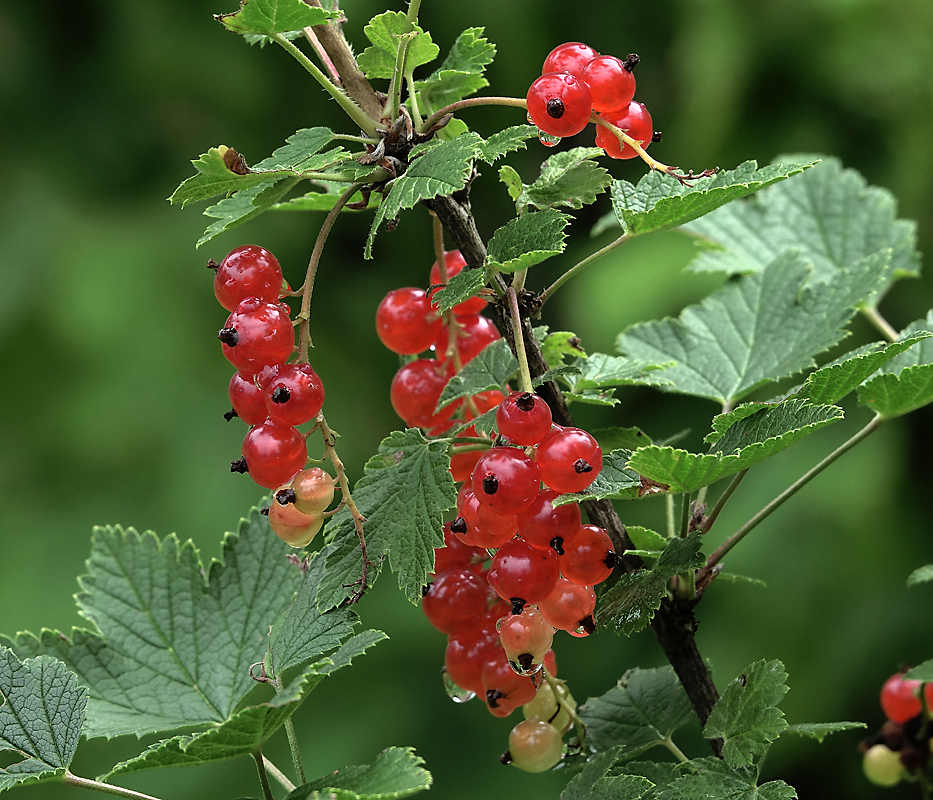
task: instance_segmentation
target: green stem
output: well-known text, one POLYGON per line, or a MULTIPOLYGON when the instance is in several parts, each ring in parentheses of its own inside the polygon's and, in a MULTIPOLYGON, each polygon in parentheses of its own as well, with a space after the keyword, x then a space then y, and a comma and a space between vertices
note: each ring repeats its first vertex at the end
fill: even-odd
POLYGON ((319 68, 296 46, 282 35, 277 33, 272 35, 273 40, 295 58, 318 82, 358 126, 371 136, 375 136, 376 128, 374 121, 367 116, 343 91, 333 84, 319 68))
POLYGON ((641 143, 631 137, 621 129, 596 114, 592 114, 590 120, 609 129, 617 138, 623 144, 628 144, 651 169, 673 175, 677 172, 677 168, 664 164, 647 154, 641 143))
POLYGON ((673 741, 670 737, 668 737, 660 743, 671 752, 680 763, 688 763, 690 760, 673 741))
POLYGON ((862 313, 874 327, 878 330, 891 342, 896 342, 899 338, 899 334, 887 321, 880 313, 877 308, 865 306, 860 309, 862 313))
POLYGON ((406 16, 406 20, 409 26, 413 26, 417 24, 418 16, 420 10, 421 0, 410 0, 408 10, 406 16))
POLYGON ((714 507, 703 522, 698 528, 701 532, 706 533, 711 529, 725 504, 737 488, 748 472, 746 468, 735 475, 729 485, 723 492, 718 499, 714 507))
POLYGON ((680 538, 685 538, 688 534, 689 523, 691 515, 690 507, 691 505, 691 492, 684 492, 683 494, 681 514, 680 538))
POLYGON ((405 72, 405 66, 409 49, 412 41, 417 34, 411 31, 410 33, 399 35, 400 45, 396 55, 396 61, 389 87, 387 103, 382 116, 390 120, 395 120, 398 115, 401 102, 401 95, 405 72))
MULTIPOLYGON (((303 785, 307 782, 305 773, 301 759, 301 753, 294 724, 292 719, 288 718, 284 724, 289 744, 293 764, 299 785, 303 785)), ((283 688, 280 677, 277 674, 271 682, 277 694, 282 692, 283 688)), ((265 775, 264 767, 262 771, 265 775)))
POLYGON ((853 447, 875 431, 885 420, 878 414, 864 427, 810 470, 764 507, 732 535, 715 551, 708 558, 705 569, 708 570, 720 562, 725 555, 747 534, 792 496, 827 467, 853 447))
POLYGON ((251 754, 256 764, 265 800, 274 800, 274 796, 272 792, 261 751, 257 750, 251 754))
POLYGON ((672 493, 668 492, 665 495, 666 516, 667 526, 667 539, 674 539, 676 535, 675 510, 674 505, 674 497, 672 493))
POLYGON ((421 129, 422 121, 413 75, 413 73, 410 69, 406 74, 405 78, 408 89, 408 104, 413 123, 416 129, 421 129))
POLYGON ((527 108, 526 100, 522 98, 517 98, 497 96, 491 97, 480 97, 464 99, 444 107, 427 118, 421 126, 420 131, 425 132, 446 115, 467 108, 485 106, 507 106, 521 108, 527 108))
POLYGON ((519 362, 520 374, 520 383, 522 391, 529 393, 533 392, 533 387, 525 349, 522 331, 522 323, 517 296, 514 288, 510 286, 506 291, 506 296, 510 307, 513 339, 515 344, 515 353, 519 362))
POLYGON ((571 278, 586 267, 603 256, 613 251, 626 242, 631 238, 629 235, 625 234, 620 237, 581 261, 564 273, 553 283, 539 295, 539 301, 542 306, 553 294, 558 289, 571 278))
POLYGON ((66 784, 81 788, 90 789, 99 792, 136 800, 160 800, 158 798, 145 794, 121 787, 77 776, 66 769, 63 780, 66 784))
POLYGON ((341 211, 362 184, 358 183, 351 185, 337 200, 325 219, 317 238, 310 258, 305 280, 302 289, 302 301, 298 319, 300 320, 298 349, 299 353, 299 363, 309 363, 309 357, 308 349, 311 345, 310 328, 310 307, 316 273, 322 251, 329 233, 341 211))
POLYGON ((295 784, 264 755, 262 757, 264 765, 268 774, 274 779, 287 791, 292 792, 296 788, 295 784))

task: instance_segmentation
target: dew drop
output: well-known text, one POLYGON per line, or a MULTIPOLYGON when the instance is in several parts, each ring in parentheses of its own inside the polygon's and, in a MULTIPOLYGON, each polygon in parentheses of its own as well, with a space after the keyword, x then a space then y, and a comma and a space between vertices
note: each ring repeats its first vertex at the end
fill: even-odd
POLYGON ((538 139, 544 146, 551 147, 556 146, 561 141, 560 137, 550 135, 539 129, 538 132, 538 139))
POLYGON ((443 681, 445 690, 448 696, 456 703, 460 704, 465 703, 472 699, 476 696, 474 692, 467 690, 461 688, 451 680, 448 673, 444 669, 443 676, 443 681))

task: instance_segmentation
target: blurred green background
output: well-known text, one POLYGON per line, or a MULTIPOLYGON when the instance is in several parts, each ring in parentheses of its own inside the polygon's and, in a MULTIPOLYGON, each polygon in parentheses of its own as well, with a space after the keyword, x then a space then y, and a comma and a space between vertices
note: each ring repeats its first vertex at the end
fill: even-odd
MULTIPOLYGON (((223 142, 257 162, 299 127, 327 124, 351 132, 335 107, 281 50, 250 48, 210 18, 235 6, 182 0, 152 4, 77 0, 0 5, 0 367, 4 376, 0 404, 0 632, 81 625, 72 598, 95 524, 116 523, 194 539, 206 560, 219 554, 219 539, 261 495, 247 478, 227 472, 244 433, 240 422, 223 422, 230 371, 214 338, 225 316, 213 298, 206 262, 245 242, 261 243, 276 253, 293 285, 299 284, 321 217, 269 214, 194 250, 206 219, 163 201, 192 170, 188 160, 223 142)), ((420 19, 444 52, 462 28, 481 25, 499 48, 488 93, 523 96, 547 51, 562 41, 582 39, 603 53, 640 53, 638 98, 647 103, 665 140, 651 149, 658 159, 698 170, 793 152, 829 152, 897 195, 902 216, 919 220, 919 248, 930 251, 933 207, 933 5, 927 0, 667 0, 651 4, 592 2, 575 6, 547 0, 454 4, 425 0, 420 19)), ((767 589, 717 584, 700 605, 699 645, 722 687, 753 659, 783 659, 792 689, 782 705, 791 723, 853 719, 879 726, 878 689, 899 664, 931 658, 930 588, 904 589, 907 574, 933 559, 929 505, 931 416, 928 410, 881 430, 769 519, 727 560, 729 569, 766 580, 767 589)), ((444 698, 439 678, 444 642, 386 576, 359 606, 366 625, 385 630, 392 639, 318 688, 296 719, 311 777, 371 758, 386 745, 414 745, 436 778, 433 793, 448 800, 529 793, 556 798, 567 777, 526 775, 497 764, 511 726, 473 705, 459 708, 444 698)), ((426 213, 406 214, 396 233, 380 233, 372 262, 360 256, 369 215, 342 218, 327 245, 313 305, 314 365, 326 383, 328 421, 344 435, 339 450, 355 479, 383 436, 398 425, 386 398, 397 360, 378 344, 371 320, 378 301, 392 287, 424 284, 433 257, 426 213)), ((548 305, 546 323, 580 333, 587 348, 612 352, 615 334, 631 322, 675 313, 715 286, 715 279, 680 272, 694 251, 689 239, 673 232, 635 242, 590 268, 548 305)), ((836 735, 823 744, 781 740, 768 758, 763 778, 784 778, 805 797, 913 797, 914 788, 874 789, 861 776, 857 733, 836 735)), ((609 633, 556 644, 561 671, 579 700, 606 690, 628 667, 661 665, 664 657, 649 631, 630 640, 609 633)), ((752 472, 711 535, 710 550, 772 496, 868 420, 853 406, 847 419, 752 472)), ((582 408, 577 421, 586 426, 637 424, 660 438, 689 427, 688 445, 698 446, 715 406, 631 389, 612 413, 582 408)), ((230 798, 259 793, 252 764, 245 760, 204 768, 139 774, 125 784, 165 798, 230 798)), ((535 288, 600 245, 586 231, 609 208, 605 198, 579 214, 570 250, 529 279, 535 288)), ((881 309, 897 328, 923 315, 933 303, 930 279, 897 284, 881 309)), ((489 235, 511 213, 508 198, 489 167, 474 188, 480 231, 489 235)), ((82 744, 72 770, 89 778, 139 750, 134 740, 82 744)), ((363 24, 384 8, 372 0, 346 0, 347 36, 361 50, 363 24)), ((483 135, 524 120, 516 110, 477 109, 464 119, 483 135)), ((657 524, 663 503, 652 500, 620 507, 624 520, 657 524)), ((529 183, 547 151, 533 143, 510 161, 529 183)), ((34 798, 60 798, 75 792, 57 785, 20 790, 34 798)), ((628 161, 608 165, 615 176, 637 181, 644 167, 628 161)), ((694 729, 681 744, 690 754, 706 754, 694 729)), ((287 747, 276 738, 268 755, 287 768, 287 747)), ((875 338, 859 321, 851 345, 875 338)))

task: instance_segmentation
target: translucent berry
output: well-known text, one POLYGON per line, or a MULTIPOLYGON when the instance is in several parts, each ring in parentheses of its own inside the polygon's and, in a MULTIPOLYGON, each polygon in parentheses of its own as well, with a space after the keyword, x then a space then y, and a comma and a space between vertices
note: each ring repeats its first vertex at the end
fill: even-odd
POLYGON ((534 697, 537 685, 532 676, 522 676, 512 670, 502 646, 497 644, 489 653, 481 675, 483 694, 488 710, 496 717, 507 717, 519 706, 523 705, 534 697))
POLYGON ((257 385, 253 375, 245 375, 239 372, 235 372, 228 385, 228 396, 234 411, 247 425, 257 425, 268 417, 263 390, 257 385))
POLYGON ((514 727, 509 736, 509 749, 503 757, 503 761, 511 764, 526 772, 543 772, 552 768, 560 762, 563 754, 563 743, 560 731, 552 725, 535 717, 524 720, 514 727))
MULTIPOLYGON (((922 681, 905 679, 903 673, 894 674, 883 684, 880 694, 880 704, 885 715, 893 722, 902 724, 921 713, 921 701, 919 695, 922 681)), ((924 686, 924 692, 928 707, 933 708, 933 683, 924 686)))
POLYGON ((561 493, 579 492, 588 487, 600 472, 602 465, 602 451, 595 439, 585 431, 572 427, 568 427, 549 435, 537 446, 535 459, 543 481, 549 488, 561 493))
POLYGON ((905 775, 906 770, 900 758, 900 754, 891 750, 886 744, 878 743, 869 748, 863 756, 863 771, 868 780, 877 786, 890 787, 899 783, 905 775))
POLYGON ((426 350, 434 343, 441 331, 441 319, 424 290, 406 287, 390 291, 380 303, 376 312, 376 327, 379 338, 388 349, 400 354, 418 354, 426 350))
POLYGON ((269 303, 252 296, 241 301, 234 312, 228 317, 224 327, 218 334, 225 357, 243 374, 255 374, 268 365, 283 364, 291 355, 294 345, 294 331, 287 307, 283 304, 269 303))
POLYGON ((509 447, 492 447, 478 461, 472 475, 472 489, 478 500, 498 514, 505 515, 516 515, 528 508, 537 497, 540 484, 540 477, 538 467, 521 449, 509 447))
POLYGON ((512 603, 517 614, 527 604, 535 604, 543 600, 553 591, 559 576, 558 560, 552 552, 535 549, 519 539, 513 539, 499 548, 494 557, 486 579, 500 597, 512 603))
POLYGON ((539 609, 545 620, 555 628, 566 631, 576 636, 587 636, 595 630, 593 615, 597 598, 592 587, 580 584, 561 578, 547 598, 539 602, 539 609))
POLYGON ((556 556, 562 574, 567 580, 586 586, 593 586, 607 579, 615 566, 616 558, 611 539, 605 530, 593 525, 583 525, 577 534, 565 543, 563 555, 556 556))
POLYGON ((333 501, 335 490, 335 481, 328 473, 319 467, 314 467, 301 470, 293 479, 290 486, 294 493, 294 504, 298 510, 308 514, 325 510, 333 501))
POLYGON ((250 430, 244 439, 241 452, 246 464, 249 475, 258 485, 270 489, 276 489, 288 483, 296 473, 304 467, 307 460, 307 450, 304 436, 295 428, 272 419, 268 419, 250 430))
POLYGON ((451 634, 470 626, 471 622, 484 614, 487 609, 487 591, 482 579, 476 572, 463 568, 454 568, 437 574, 433 582, 427 586, 422 599, 422 609, 431 624, 442 633, 451 634))
POLYGON ((534 125, 547 134, 558 137, 571 136, 580 132, 587 126, 592 109, 592 102, 589 90, 581 80, 565 72, 552 72, 543 75, 535 80, 529 88, 526 97, 528 115, 534 125))
POLYGON ((305 547, 311 542, 323 525, 324 517, 320 512, 306 514, 297 509, 293 504, 282 505, 274 501, 269 510, 269 520, 270 526, 277 536, 291 546, 297 548, 305 547))
POLYGON ((560 493, 550 489, 542 489, 530 507, 519 515, 518 524, 519 533, 528 544, 539 549, 551 549, 558 554, 562 554, 564 542, 578 532, 582 523, 581 510, 575 502, 554 507, 552 502, 560 493))
POLYGON ((634 96, 636 86, 632 69, 638 60, 638 56, 631 56, 624 62, 614 56, 602 55, 590 60, 584 68, 581 77, 590 90, 594 112, 611 112, 628 107, 634 96))
POLYGON ((464 568, 476 572, 480 572, 487 557, 486 551, 481 548, 464 544, 458 537, 451 533, 450 527, 451 523, 447 522, 443 528, 444 546, 434 550, 435 558, 434 573, 437 574, 453 568, 464 568))
MULTIPOLYGON (((483 453, 483 449, 471 450, 460 453, 455 453, 451 455, 449 469, 455 482, 461 483, 469 481, 476 463, 483 453)), ((468 437, 476 435, 475 428, 471 427, 464 430, 460 435, 468 437)), ((476 444, 480 444, 479 439, 476 444)))
POLYGON ((542 70, 542 74, 553 72, 565 72, 578 77, 582 74, 584 68, 591 59, 595 58, 598 54, 591 46, 578 42, 567 42, 554 48, 545 59, 542 70))
MULTIPOLYGON (((651 117, 643 103, 632 101, 627 108, 617 111, 600 114, 604 119, 615 125, 637 141, 644 149, 650 144, 654 135, 651 117)), ((617 159, 630 159, 639 155, 629 144, 622 144, 611 130, 601 125, 596 125, 596 145, 604 150, 611 157, 617 159)))
POLYGON ((458 686, 479 696, 483 696, 482 674, 485 666, 492 656, 495 649, 500 647, 498 634, 495 629, 495 622, 485 617, 475 625, 449 636, 445 654, 444 665, 450 679, 458 686))
POLYGON ((439 423, 450 419, 456 409, 453 404, 435 415, 435 409, 448 377, 442 365, 433 359, 418 359, 402 366, 391 383, 390 396, 393 407, 400 417, 411 427, 431 428, 439 423))
MULTIPOLYGON (((461 272, 466 265, 466 261, 459 250, 445 251, 445 263, 448 280, 461 272)), ((481 297, 476 296, 455 305, 452 310, 455 315, 471 315, 478 314, 488 303, 481 297)), ((442 279, 438 264, 435 260, 429 274, 429 282, 431 286, 441 286, 446 285, 442 279)))
POLYGON ((523 713, 526 719, 536 717, 550 723, 561 732, 567 732, 573 723, 570 711, 576 709, 577 704, 566 685, 558 682, 556 692, 550 683, 544 681, 539 687, 534 698, 523 706, 523 713))
POLYGON ((550 430, 552 422, 551 412, 546 402, 539 395, 529 392, 516 392, 511 393, 497 408, 496 425, 500 434, 517 444, 526 446, 538 444, 550 430))
POLYGON ((472 546, 487 549, 496 549, 512 539, 517 531, 517 520, 515 516, 500 515, 483 505, 472 490, 465 487, 459 495, 457 509, 458 516, 452 524, 452 531, 460 540, 472 546))
POLYGON ((229 311, 233 311, 241 301, 249 297, 255 297, 264 302, 275 302, 281 294, 283 277, 279 261, 267 250, 257 245, 243 245, 229 252, 215 271, 214 288, 215 295, 222 306, 229 311))
POLYGON ((268 416, 291 425, 301 425, 315 418, 322 408, 325 396, 324 387, 319 377, 309 364, 288 364, 280 367, 275 376, 265 384, 264 394, 268 416))
POLYGON ((537 672, 542 665, 546 654, 550 649, 553 641, 554 628, 546 621, 536 606, 529 605, 524 607, 520 614, 509 614, 498 621, 498 630, 502 646, 513 670, 520 675, 529 675, 537 672))
MULTIPOLYGON (((488 345, 501 338, 501 334, 490 319, 481 315, 465 315, 456 317, 455 342, 461 365, 468 363, 488 345)), ((448 361, 448 351, 450 347, 450 334, 448 328, 443 327, 435 343, 436 355, 439 361, 448 361)))

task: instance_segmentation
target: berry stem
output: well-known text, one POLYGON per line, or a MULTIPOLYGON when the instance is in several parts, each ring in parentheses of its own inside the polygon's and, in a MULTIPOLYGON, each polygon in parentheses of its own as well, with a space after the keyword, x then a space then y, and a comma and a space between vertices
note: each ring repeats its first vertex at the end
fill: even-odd
MULTIPOLYGON (((307 782, 305 772, 301 758, 301 754, 293 719, 289 717, 284 724, 289 744, 293 765, 300 786, 307 782)), ((283 688, 280 676, 276 675, 273 680, 272 683, 276 693, 280 693, 283 688)))
POLYGON ((301 292, 302 299, 300 311, 297 318, 300 322, 298 352, 298 363, 309 363, 309 347, 312 346, 310 334, 310 307, 316 273, 325 242, 333 225, 343 208, 360 187, 362 183, 354 183, 337 200, 325 219, 315 243, 309 262, 301 292))
POLYGON ((128 789, 94 780, 78 777, 66 769, 62 781, 63 783, 77 787, 88 789, 133 800, 160 800, 158 798, 128 789))
POLYGON ((877 414, 870 422, 848 440, 837 448, 765 506, 734 533, 716 550, 709 557, 703 571, 708 571, 713 567, 743 538, 761 522, 827 467, 880 427, 885 418, 877 414))
POLYGON ((541 306, 552 296, 554 292, 566 283, 571 278, 595 261, 613 251, 628 241, 631 237, 627 234, 624 234, 607 245, 579 262, 564 273, 558 278, 538 296, 538 301, 541 306))
POLYGON ((726 503, 742 481, 748 472, 748 467, 735 475, 729 485, 720 496, 713 508, 703 521, 697 528, 701 533, 706 533, 711 529, 726 503))
POLYGON ((262 760, 268 774, 274 779, 287 791, 292 792, 296 788, 295 784, 263 754, 262 760))
POLYGON ((558 706, 562 706, 566 710, 572 721, 578 737, 578 742, 582 753, 587 752, 585 739, 586 733, 586 727, 576 710, 566 703, 561 701, 560 696, 559 687, 566 686, 566 682, 556 678, 549 673, 546 667, 542 667, 541 671, 545 680, 551 688, 555 699, 557 700, 558 706))
POLYGON ((271 38, 297 60, 308 73, 312 75, 325 90, 360 128, 371 136, 375 136, 376 126, 373 120, 358 106, 354 103, 346 93, 329 80, 325 74, 295 45, 281 34, 275 33, 271 38))
POLYGON ((891 342, 896 342, 900 338, 898 333, 887 321, 880 313, 876 307, 865 306, 860 309, 862 313, 874 327, 878 330, 891 342))
POLYGON ((506 299, 508 300, 511 314, 512 330, 516 356, 519 362, 520 374, 520 384, 522 391, 530 393, 534 391, 525 349, 522 328, 522 323, 516 290, 510 285, 506 292, 506 299))
POLYGON ((256 764, 265 800, 274 800, 274 796, 272 792, 261 751, 259 748, 251 754, 256 764))
POLYGON ((455 113, 461 109, 482 106, 507 106, 521 108, 528 108, 525 98, 518 98, 498 96, 491 97, 478 97, 461 100, 444 107, 429 116, 420 127, 420 132, 426 132, 446 115, 455 113))

